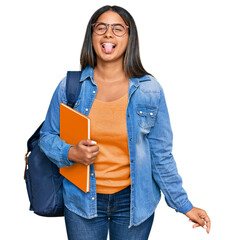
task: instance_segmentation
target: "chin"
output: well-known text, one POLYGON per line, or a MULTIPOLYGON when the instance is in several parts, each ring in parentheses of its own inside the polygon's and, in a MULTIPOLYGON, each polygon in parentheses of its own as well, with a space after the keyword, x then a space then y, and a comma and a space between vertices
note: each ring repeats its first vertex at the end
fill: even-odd
POLYGON ((118 57, 117 57, 112 54, 102 54, 96 57, 98 58, 98 59, 102 61, 113 61, 118 59, 118 57))

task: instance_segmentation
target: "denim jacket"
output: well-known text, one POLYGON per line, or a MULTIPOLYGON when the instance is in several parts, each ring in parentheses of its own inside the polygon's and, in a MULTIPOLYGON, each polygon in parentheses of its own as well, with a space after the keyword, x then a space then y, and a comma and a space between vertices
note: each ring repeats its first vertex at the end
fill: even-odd
MULTIPOLYGON (((139 225, 153 214, 161 198, 161 191, 164 193, 167 205, 178 212, 185 213, 192 209, 193 206, 189 200, 186 192, 182 186, 182 179, 178 173, 176 163, 172 154, 172 144, 173 136, 167 107, 163 89, 157 80, 149 74, 139 78, 129 78, 128 101, 126 115, 126 119, 128 142, 130 164, 131 184, 130 215, 130 220, 128 228, 139 225)), ((66 76, 59 84, 54 93, 42 128, 40 132, 39 147, 47 155, 49 159, 59 167, 69 166, 75 163, 68 160, 68 152, 71 145, 68 144, 59 137, 60 131, 60 103, 67 103, 66 94, 66 76)), ((90 192, 85 193, 78 188, 66 179, 63 182, 63 187, 64 203, 67 208, 77 214, 85 218, 90 219, 97 216, 97 201, 95 170, 92 163, 90 166, 90 192)), ((81 79, 82 85, 79 97, 75 105, 74 109, 88 116, 97 92, 97 86, 94 81, 93 68, 89 66, 82 71, 81 79)))

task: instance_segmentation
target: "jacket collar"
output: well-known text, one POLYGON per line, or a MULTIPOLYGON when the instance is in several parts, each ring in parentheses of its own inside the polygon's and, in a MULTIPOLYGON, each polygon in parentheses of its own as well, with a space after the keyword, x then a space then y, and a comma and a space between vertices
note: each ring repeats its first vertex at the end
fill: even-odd
MULTIPOLYGON (((93 68, 89 65, 82 71, 82 72, 80 80, 80 82, 82 82, 87 79, 90 78, 92 82, 94 78, 93 68)), ((134 86, 135 84, 136 88, 140 83, 140 82, 145 81, 150 81, 151 79, 150 75, 145 75, 139 78, 130 78, 130 80, 134 86)))
POLYGON ((85 69, 83 69, 80 80, 80 82, 82 82, 88 78, 93 79, 94 78, 93 69, 92 67, 88 65, 85 69))

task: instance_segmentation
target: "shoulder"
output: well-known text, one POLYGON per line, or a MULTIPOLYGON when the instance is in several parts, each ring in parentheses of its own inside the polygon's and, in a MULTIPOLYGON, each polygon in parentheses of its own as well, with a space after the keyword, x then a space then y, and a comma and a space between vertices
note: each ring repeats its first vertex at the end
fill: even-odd
POLYGON ((65 102, 66 100, 66 76, 62 78, 62 81, 61 79, 57 86, 54 93, 54 96, 57 96, 58 99, 60 99, 60 101, 65 102))
POLYGON ((163 90, 162 86, 159 82, 154 76, 150 75, 146 75, 140 78, 139 79, 139 89, 144 92, 152 92, 161 93, 163 90))
POLYGON ((62 78, 62 81, 61 79, 58 86, 62 92, 63 91, 64 91, 66 87, 66 83, 67 77, 66 76, 62 78))

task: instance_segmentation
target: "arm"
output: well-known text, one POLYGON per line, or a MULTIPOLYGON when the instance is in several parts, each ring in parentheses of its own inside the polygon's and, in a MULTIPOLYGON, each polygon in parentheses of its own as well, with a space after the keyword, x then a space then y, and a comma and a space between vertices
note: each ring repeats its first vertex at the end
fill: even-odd
POLYGON ((185 213, 192 209, 194 207, 188 199, 186 191, 182 188, 182 179, 178 173, 176 163, 172 154, 172 146, 173 136, 170 123, 169 115, 164 94, 162 87, 160 85, 160 96, 158 110, 155 124, 148 136, 151 152, 153 177, 156 182, 164 194, 167 205, 174 209, 178 212, 185 213))
POLYGON ((49 106, 45 121, 41 129, 40 134, 39 145, 40 149, 44 152, 49 159, 59 167, 69 166, 73 164, 73 162, 69 161, 68 156, 68 150, 73 146, 68 144, 60 138, 60 105, 65 99, 65 92, 66 78, 64 78, 59 84, 54 93, 49 106))
POLYGON ((172 146, 173 136, 170 123, 169 114, 167 108, 165 97, 163 90, 160 85, 160 96, 158 112, 156 118, 155 126, 151 130, 148 136, 151 151, 152 161, 152 165, 153 177, 156 182, 159 186, 165 196, 166 203, 177 211, 183 213, 194 223, 193 228, 200 226, 206 229, 207 233, 209 233, 211 224, 210 219, 206 212, 202 209, 194 207, 189 200, 186 192, 182 186, 182 179, 178 173, 175 160, 172 154, 172 146))

